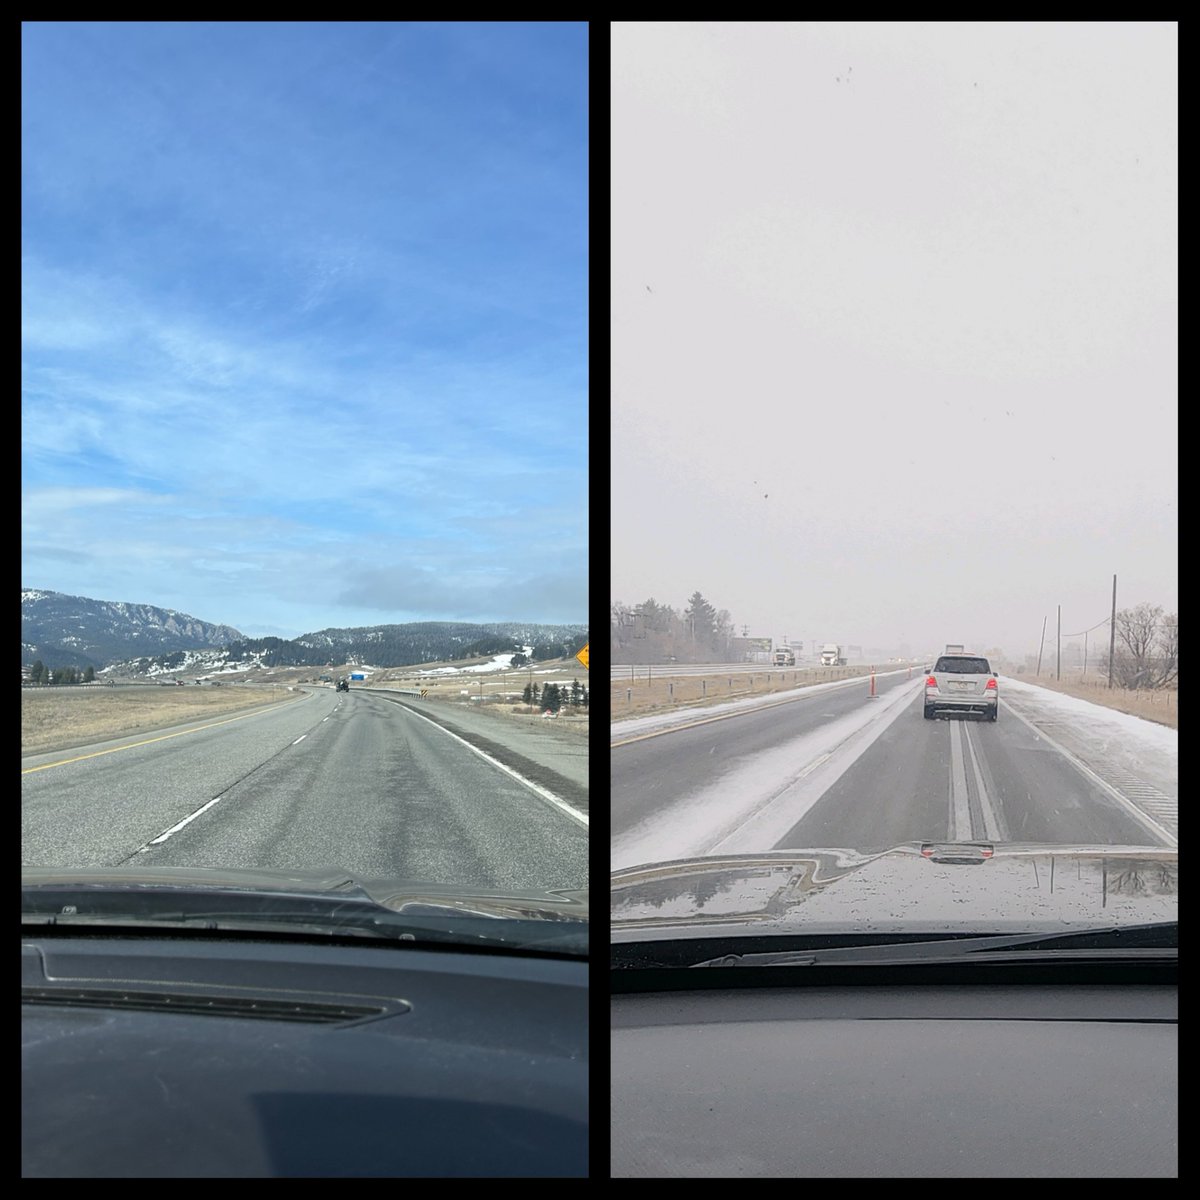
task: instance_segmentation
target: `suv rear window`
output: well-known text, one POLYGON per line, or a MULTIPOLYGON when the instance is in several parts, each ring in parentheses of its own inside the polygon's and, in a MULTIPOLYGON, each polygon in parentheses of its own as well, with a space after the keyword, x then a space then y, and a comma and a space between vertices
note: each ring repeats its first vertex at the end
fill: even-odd
POLYGON ((934 671, 949 674, 992 674, 988 661, 984 658, 961 656, 943 656, 938 659, 934 671))

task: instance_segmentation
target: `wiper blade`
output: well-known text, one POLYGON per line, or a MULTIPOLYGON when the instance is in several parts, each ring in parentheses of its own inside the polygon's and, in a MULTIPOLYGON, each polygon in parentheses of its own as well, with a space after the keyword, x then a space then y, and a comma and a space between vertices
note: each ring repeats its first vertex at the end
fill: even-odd
POLYGON ((1176 922, 1146 926, 1110 927, 1065 933, 955 937, 849 946, 842 945, 783 951, 755 951, 728 954, 678 965, 699 968, 852 965, 899 965, 957 961, 1000 962, 1041 962, 1071 959, 1091 961, 1125 959, 1177 958, 1178 935, 1176 922))
POLYGON ((217 912, 190 912, 161 910, 153 913, 142 912, 136 915, 107 912, 41 914, 27 913, 22 918, 26 925, 136 928, 145 926, 201 929, 216 931, 270 930, 334 936, 354 936, 382 938, 386 940, 459 942, 463 939, 439 930, 423 926, 418 930, 407 923, 391 928, 388 921, 372 916, 351 917, 343 911, 336 919, 323 920, 308 914, 297 913, 224 910, 217 912))
POLYGON ((504 918, 429 904, 424 912, 396 912, 365 897, 344 894, 325 896, 198 892, 192 896, 173 889, 128 893, 98 889, 41 889, 28 889, 23 899, 22 921, 25 926, 103 928, 127 930, 172 928, 214 932, 285 933, 311 937, 368 939, 426 947, 437 946, 471 950, 587 956, 588 928, 584 921, 504 918))

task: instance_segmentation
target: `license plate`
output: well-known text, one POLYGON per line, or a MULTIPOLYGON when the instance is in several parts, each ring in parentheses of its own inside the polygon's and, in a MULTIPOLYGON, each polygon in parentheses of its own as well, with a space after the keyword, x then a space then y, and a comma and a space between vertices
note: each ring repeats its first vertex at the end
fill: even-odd
POLYGON ((951 685, 953 690, 961 692, 974 690, 974 685, 967 682, 956 682, 951 685))

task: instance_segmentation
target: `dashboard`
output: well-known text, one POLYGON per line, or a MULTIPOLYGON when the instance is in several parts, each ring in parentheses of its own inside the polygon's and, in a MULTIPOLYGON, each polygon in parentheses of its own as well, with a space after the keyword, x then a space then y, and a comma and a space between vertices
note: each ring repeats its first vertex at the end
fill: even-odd
POLYGON ((588 1169, 588 981, 586 961, 376 946, 211 937, 26 936, 22 949, 22 1175, 31 1177, 586 1176, 588 1169))
POLYGON ((612 996, 612 1177, 639 1177, 1173 1177, 1178 1175, 1178 1064, 1176 987, 1155 985, 1020 985, 825 987, 672 991, 612 996))

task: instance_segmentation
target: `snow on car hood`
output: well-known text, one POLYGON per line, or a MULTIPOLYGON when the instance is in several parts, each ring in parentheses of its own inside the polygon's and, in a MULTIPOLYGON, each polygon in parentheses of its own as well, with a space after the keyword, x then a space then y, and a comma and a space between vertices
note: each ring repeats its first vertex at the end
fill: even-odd
POLYGON ((910 843, 871 856, 844 849, 787 850, 665 862, 620 870, 611 875, 611 918, 614 941, 669 935, 762 925, 762 932, 799 932, 1036 931, 1177 921, 1177 850, 1148 847, 910 843))

